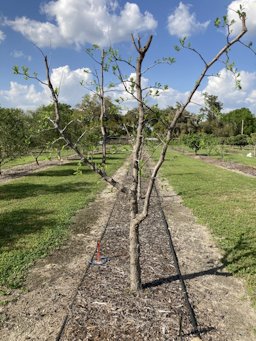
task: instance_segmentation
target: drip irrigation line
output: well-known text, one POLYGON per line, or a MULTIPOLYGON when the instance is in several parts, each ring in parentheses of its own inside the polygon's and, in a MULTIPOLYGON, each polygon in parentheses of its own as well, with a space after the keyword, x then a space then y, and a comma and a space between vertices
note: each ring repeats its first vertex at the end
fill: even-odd
POLYGON ((170 250, 171 255, 172 255, 174 261, 174 265, 180 282, 186 306, 187 307, 193 329, 192 333, 198 335, 196 336, 200 336, 200 333, 195 313, 191 304, 190 301, 186 285, 181 272, 179 263, 176 251, 173 243, 172 238, 169 227, 163 208, 161 204, 161 198, 158 191, 156 184, 154 185, 158 201, 158 205, 160 209, 160 213, 161 213, 168 239, 170 250))
MULTIPOLYGON (((154 186, 158 203, 167 235, 171 254, 173 256, 174 264, 181 286, 184 298, 185 303, 188 310, 192 326, 193 326, 193 334, 200 335, 197 320, 193 309, 190 303, 189 297, 185 282, 182 275, 180 268, 178 258, 174 246, 169 228, 168 222, 167 222, 165 214, 161 204, 161 198, 158 191, 156 184, 154 186)), ((72 313, 73 308, 78 292, 82 285, 87 275, 92 264, 94 258, 97 252, 97 245, 92 256, 78 285, 69 305, 69 310, 64 318, 61 326, 55 340, 60 341, 64 334, 67 324, 72 313)), ((103 230, 99 240, 102 241, 104 237, 109 224, 111 218, 119 198, 119 193, 118 193, 109 215, 108 219, 103 230)), ((127 175, 130 173, 128 168, 127 175)))
MULTIPOLYGON (((92 264, 94 258, 97 252, 97 245, 96 247, 89 262, 81 279, 71 300, 71 302, 69 306, 69 312, 68 312, 63 320, 62 324, 55 340, 60 341, 64 333, 67 324, 69 320, 70 315, 72 315, 72 311, 78 292, 82 285, 85 279, 92 264)), ((115 200, 110 212, 109 216, 101 235, 98 241, 102 241, 103 239, 109 224, 111 218, 119 197, 119 193, 118 193, 115 200)))

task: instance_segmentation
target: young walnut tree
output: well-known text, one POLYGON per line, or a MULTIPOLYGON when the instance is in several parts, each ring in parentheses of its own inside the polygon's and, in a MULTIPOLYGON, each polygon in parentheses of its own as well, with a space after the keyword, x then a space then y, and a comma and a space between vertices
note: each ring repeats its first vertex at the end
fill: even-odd
MULTIPOLYGON (((166 127, 166 134, 165 139, 162 139, 162 148, 159 158, 153 167, 146 186, 146 192, 142 204, 142 208, 139 210, 138 200, 140 163, 142 157, 143 137, 143 133, 145 126, 145 121, 146 109, 150 109, 145 101, 143 97, 142 78, 143 72, 143 64, 145 57, 149 50, 153 39, 151 34, 143 46, 140 36, 136 40, 132 34, 132 42, 137 54, 136 64, 134 68, 137 76, 131 82, 131 88, 127 87, 127 82, 122 82, 125 88, 131 96, 136 99, 138 107, 138 118, 136 135, 133 143, 132 166, 132 177, 130 185, 125 185, 115 180, 114 178, 107 175, 105 167, 97 164, 85 156, 79 146, 79 141, 72 141, 66 133, 66 127, 61 127, 61 113, 58 96, 59 92, 53 86, 50 75, 50 71, 47 56, 43 55, 46 71, 46 76, 47 80, 43 82, 37 78, 37 74, 29 75, 28 69, 24 68, 20 71, 18 67, 14 67, 14 72, 29 78, 35 79, 47 86, 50 91, 54 106, 54 118, 50 119, 52 124, 66 144, 69 147, 78 155, 82 163, 88 166, 108 183, 117 189, 127 194, 130 202, 130 290, 136 292, 142 288, 141 277, 139 228, 141 223, 145 220, 149 212, 150 199, 157 175, 165 159, 169 144, 173 136, 175 126, 187 107, 191 102, 194 95, 211 67, 223 56, 227 56, 230 49, 234 44, 238 43, 247 31, 246 22, 246 15, 241 8, 237 13, 241 23, 241 31, 231 40, 230 28, 232 24, 228 22, 225 16, 222 25, 227 27, 227 35, 225 44, 208 63, 199 52, 186 43, 185 39, 180 39, 180 46, 175 49, 187 48, 198 54, 204 64, 201 73, 195 83, 184 104, 178 106, 173 119, 166 127)), ((116 63, 115 70, 120 71, 118 64, 121 61, 114 52, 114 59, 116 63)), ((100 97, 104 101, 104 84, 102 83, 100 97)), ((227 63, 227 69, 234 72, 234 67, 227 63)), ((102 53, 101 65, 104 65, 104 49, 102 53)), ((218 27, 221 23, 220 19, 216 19, 215 24, 218 27)), ((105 141, 105 132, 102 128, 103 141, 105 141)), ((102 117, 104 114, 104 102, 102 106, 102 117)), ((126 63, 131 64, 130 60, 126 63)), ((104 70, 102 66, 101 70, 104 70)))

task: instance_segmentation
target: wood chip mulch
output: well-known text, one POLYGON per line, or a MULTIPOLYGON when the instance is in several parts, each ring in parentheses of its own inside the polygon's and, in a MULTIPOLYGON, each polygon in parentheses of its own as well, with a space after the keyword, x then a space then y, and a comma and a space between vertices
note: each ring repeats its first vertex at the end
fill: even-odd
MULTIPOLYGON (((129 289, 129 257, 128 253, 129 227, 129 206, 125 195, 119 193, 114 210, 101 243, 102 254, 110 259, 105 265, 98 266, 92 265, 80 286, 60 340, 67 340, 166 340, 193 340, 193 327, 191 323, 168 244, 168 240, 159 208, 159 201, 154 193, 149 217, 145 220, 140 229, 141 249, 142 280, 144 289, 137 294, 131 293, 129 289)), ((206 316, 206 321, 200 324, 201 330, 208 331, 212 334, 210 324, 206 316)), ((214 340, 210 335, 203 338, 205 340, 214 340)))

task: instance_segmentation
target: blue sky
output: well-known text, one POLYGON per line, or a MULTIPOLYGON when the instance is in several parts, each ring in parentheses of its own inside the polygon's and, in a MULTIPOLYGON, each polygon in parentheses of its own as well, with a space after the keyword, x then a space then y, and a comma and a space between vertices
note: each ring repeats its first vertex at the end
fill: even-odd
MULTIPOLYGON (((203 65, 198 56, 186 50, 176 52, 173 47, 181 37, 187 36, 193 46, 209 61, 225 43, 225 31, 214 27, 214 19, 228 14, 230 19, 235 18, 236 22, 233 26, 234 35, 239 29, 239 20, 235 12, 241 3, 247 13, 248 34, 242 39, 246 43, 253 41, 256 45, 256 0, 205 0, 201 1, 151 0, 124 1, 110 0, 68 0, 42 1, 28 0, 24 1, 10 0, 1 0, 0 9, 0 52, 1 56, 0 73, 0 106, 5 107, 18 107, 29 110, 50 102, 49 94, 41 85, 31 80, 27 81, 21 77, 13 75, 12 70, 13 65, 27 65, 32 72, 36 71, 41 79, 45 80, 45 72, 42 58, 34 44, 40 47, 49 58, 52 71, 52 79, 56 86, 60 86, 60 100, 73 105, 77 104, 88 91, 80 85, 81 79, 88 80, 89 74, 83 72, 84 68, 94 69, 94 64, 83 51, 93 43, 106 47, 110 44, 119 49, 123 57, 136 56, 130 40, 130 33, 138 33, 146 39, 149 33, 153 33, 154 39, 145 62, 145 68, 158 58, 170 56, 175 57, 176 63, 170 66, 162 65, 145 74, 143 81, 147 87, 158 81, 170 87, 157 98, 158 104, 162 107, 184 101, 189 91, 200 74, 203 65)), ((205 80, 194 98, 195 103, 203 104, 203 91, 217 95, 224 105, 226 111, 247 106, 256 114, 256 55, 239 44, 230 52, 231 60, 235 61, 241 75, 242 91, 235 90, 233 76, 225 71, 223 63, 219 62, 210 74, 220 73, 220 77, 211 76, 205 80)), ((124 89, 118 83, 111 95, 115 99, 124 89)), ((126 98, 126 108, 134 106, 134 101, 123 93, 126 98)), ((190 108, 195 112, 199 107, 195 105, 190 108)), ((126 74, 131 74, 132 70, 125 69, 126 74)), ((111 80, 110 74, 107 79, 111 80)))

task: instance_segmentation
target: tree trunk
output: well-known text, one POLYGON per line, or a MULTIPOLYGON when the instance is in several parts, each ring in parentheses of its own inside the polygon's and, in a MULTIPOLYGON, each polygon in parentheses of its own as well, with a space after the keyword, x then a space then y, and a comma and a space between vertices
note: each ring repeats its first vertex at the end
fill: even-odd
POLYGON ((106 149, 107 139, 107 134, 105 125, 106 113, 105 99, 104 82, 104 73, 105 59, 106 53, 104 49, 102 50, 101 61, 101 76, 100 93, 100 97, 101 103, 100 107, 101 107, 100 120, 102 139, 102 164, 106 164, 107 153, 106 149))
POLYGON ((139 170, 142 153, 144 118, 144 106, 141 82, 142 74, 141 68, 146 53, 149 48, 153 38, 152 34, 149 38, 145 46, 141 48, 141 41, 139 36, 137 43, 137 45, 132 34, 132 41, 138 53, 136 68, 136 77, 135 82, 136 94, 136 98, 138 102, 138 110, 139 116, 135 144, 133 150, 132 173, 131 196, 131 210, 130 233, 130 285, 131 291, 137 291, 141 289, 140 251, 139 234, 139 226, 145 217, 138 217, 138 195, 141 193, 138 191, 139 179, 139 170))
POLYGON ((140 252, 139 231, 139 226, 138 222, 134 219, 131 219, 130 224, 130 236, 129 240, 130 242, 130 287, 131 291, 135 292, 141 289, 142 288, 141 281, 141 277, 140 256, 140 252))

